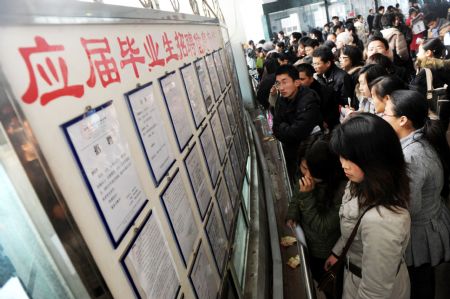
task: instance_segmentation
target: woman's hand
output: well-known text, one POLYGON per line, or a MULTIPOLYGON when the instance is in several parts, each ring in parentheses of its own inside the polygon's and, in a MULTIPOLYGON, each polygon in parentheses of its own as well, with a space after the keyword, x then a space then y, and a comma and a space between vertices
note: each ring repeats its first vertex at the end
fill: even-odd
POLYGON ((296 225, 297 224, 295 220, 291 219, 288 219, 286 222, 286 224, 287 226, 293 228, 291 229, 295 229, 296 225))
POLYGON ((337 258, 333 255, 330 255, 327 259, 324 266, 324 270, 327 271, 329 270, 331 266, 332 266, 337 262, 337 258))
POLYGON ((313 178, 307 176, 303 176, 299 181, 300 188, 300 192, 309 192, 313 190, 315 186, 315 183, 313 178))

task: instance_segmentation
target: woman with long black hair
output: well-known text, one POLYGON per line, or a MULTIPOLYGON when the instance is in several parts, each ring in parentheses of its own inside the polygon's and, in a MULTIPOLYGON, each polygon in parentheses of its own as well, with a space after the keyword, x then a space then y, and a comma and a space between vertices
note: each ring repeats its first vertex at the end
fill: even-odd
POLYGON ((340 157, 342 168, 350 181, 345 191, 339 213, 340 219, 341 236, 333 248, 332 255, 326 260, 325 270, 335 263, 360 216, 363 215, 354 239, 346 255, 346 270, 344 274, 344 285, 343 298, 382 298, 409 299, 410 291, 408 272, 402 257, 408 244, 410 229, 410 216, 407 209, 409 200, 409 180, 407 174, 406 165, 400 143, 394 131, 385 120, 375 115, 367 113, 354 113, 340 126, 333 131, 331 142, 331 147, 340 157))

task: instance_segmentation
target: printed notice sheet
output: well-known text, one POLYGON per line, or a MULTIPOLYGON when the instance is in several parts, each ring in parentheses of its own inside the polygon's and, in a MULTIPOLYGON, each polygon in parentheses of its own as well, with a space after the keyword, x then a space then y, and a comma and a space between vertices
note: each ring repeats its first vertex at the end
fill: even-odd
POLYGON ((67 137, 72 146, 79 164, 82 169, 93 196, 115 246, 116 247, 132 222, 147 201, 139 181, 138 175, 131 158, 128 145, 120 130, 120 125, 117 119, 116 110, 110 102, 98 108, 63 125, 67 137))
POLYGON ((218 279, 216 270, 212 264, 208 260, 206 253, 206 248, 203 242, 200 245, 196 259, 193 266, 190 274, 190 278, 195 290, 198 299, 216 299, 218 291, 217 279, 218 279))
POLYGON ((230 237, 230 231, 232 223, 233 217, 233 210, 229 194, 228 192, 226 183, 222 180, 218 183, 218 187, 216 193, 216 197, 222 217, 224 222, 227 235, 230 237))
POLYGON ((221 163, 224 159, 226 154, 226 150, 227 148, 225 142, 225 138, 223 132, 222 127, 219 116, 217 112, 216 112, 211 116, 210 120, 211 126, 215 139, 219 153, 221 163))
POLYGON ((221 220, 220 215, 217 214, 215 209, 213 208, 211 212, 210 216, 206 225, 206 230, 207 234, 213 253, 220 274, 222 275, 226 255, 227 245, 227 239, 225 230, 223 226, 223 222, 221 220))
POLYGON ((186 89, 191 109, 193 114, 196 127, 197 129, 205 117, 207 113, 206 114, 206 109, 203 98, 193 64, 189 64, 188 66, 182 68, 181 71, 182 76, 186 89))
POLYGON ((151 84, 127 95, 136 126, 150 166, 152 174, 155 180, 158 184, 175 160, 174 154, 169 143, 167 131, 164 126, 164 121, 161 116, 161 111, 155 99, 153 85, 151 84))
POLYGON ((184 186, 180 172, 178 171, 164 192, 162 196, 163 203, 167 212, 172 227, 175 233, 178 244, 182 253, 183 258, 186 265, 193 250, 193 246, 198 234, 198 229, 195 223, 194 217, 189 202, 187 195, 187 191, 184 186))
POLYGON ((237 185, 239 186, 240 179, 241 177, 240 175, 242 171, 241 172, 241 168, 237 158, 236 148, 234 142, 231 147, 229 152, 229 156, 231 160, 231 164, 235 175, 237 185))
POLYGON ((170 116, 177 138, 178 143, 180 150, 183 150, 185 146, 189 140, 192 136, 192 132, 190 123, 187 111, 186 111, 184 103, 185 103, 184 92, 180 87, 178 83, 176 73, 174 72, 160 79, 160 83, 169 112, 170 116))
POLYGON ((210 126, 206 126, 206 127, 200 136, 201 143, 208 167, 209 172, 213 186, 215 186, 218 178, 220 165, 219 157, 217 151, 216 147, 211 130, 210 126))
POLYGON ((200 212, 202 219, 204 218, 207 209, 211 198, 209 187, 209 181, 204 171, 200 160, 201 158, 196 145, 195 145, 188 154, 185 160, 185 165, 187 169, 192 187, 194 191, 196 199, 200 212))
POLYGON ((235 117, 232 106, 231 107, 230 94, 231 88, 230 90, 226 95, 223 100, 224 102, 228 117, 232 132, 234 132, 236 128, 236 122, 235 117))
POLYGON ((230 126, 225 108, 224 104, 224 100, 220 103, 219 104, 217 109, 218 111, 220 116, 221 122, 223 128, 225 140, 226 140, 226 144, 229 145, 232 139, 232 135, 230 126))
POLYGON ((212 54, 213 56, 216 67, 218 74, 219 81, 222 92, 226 87, 226 81, 224 71, 225 71, 221 61, 221 57, 219 55, 219 51, 218 53, 217 51, 212 54))
POLYGON ((235 206, 237 198, 238 198, 238 190, 234 176, 230 160, 229 158, 225 164, 224 170, 225 180, 227 184, 230 195, 231 200, 233 207, 235 206))
POLYGON ((230 82, 229 67, 228 63, 225 56, 225 51, 224 53, 223 49, 219 49, 219 53, 222 61, 222 63, 224 67, 224 71, 226 79, 226 84, 228 84, 230 82))
POLYGON ((219 78, 217 74, 216 68, 214 62, 213 57, 211 54, 205 56, 206 62, 211 80, 215 96, 215 99, 218 99, 221 93, 221 89, 219 83, 219 78))
POLYGON ((208 74, 206 65, 204 60, 203 59, 199 59, 194 63, 203 95, 207 111, 210 111, 214 102, 214 96, 210 80, 208 74))
POLYGON ((136 290, 140 298, 164 299, 162 298, 172 299, 176 298, 179 288, 179 281, 166 243, 164 239, 158 222, 155 215, 152 213, 140 231, 131 247, 124 257, 123 263, 136 290))

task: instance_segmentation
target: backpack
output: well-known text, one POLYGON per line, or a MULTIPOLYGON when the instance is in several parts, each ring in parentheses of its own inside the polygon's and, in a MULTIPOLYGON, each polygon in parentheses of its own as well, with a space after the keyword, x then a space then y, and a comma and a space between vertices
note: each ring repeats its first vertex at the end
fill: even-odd
POLYGON ((450 101, 447 95, 447 85, 446 83, 443 87, 435 88, 434 88, 432 83, 433 81, 433 76, 431 70, 428 68, 424 68, 426 76, 427 90, 426 96, 427 100, 429 103, 430 110, 437 115, 441 114, 440 113, 440 110, 442 103, 446 102, 450 102, 450 101))

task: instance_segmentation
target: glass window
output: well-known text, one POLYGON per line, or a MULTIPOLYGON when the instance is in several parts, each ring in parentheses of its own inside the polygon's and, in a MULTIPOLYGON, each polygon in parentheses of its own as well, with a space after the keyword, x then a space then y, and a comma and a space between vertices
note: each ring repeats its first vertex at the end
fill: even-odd
MULTIPOLYGON (((0 210, 0 298, 43 298, 47 299, 56 298, 90 298, 71 262, 63 246, 55 232, 23 168, 21 163, 4 131, 0 125, 0 197, 1 201, 0 210)), ((23 151, 23 161, 38 162, 36 158, 32 156, 32 145, 27 143, 26 139, 20 139, 23 151)), ((12 125, 7 128, 10 137, 24 136, 22 127, 12 125)))

